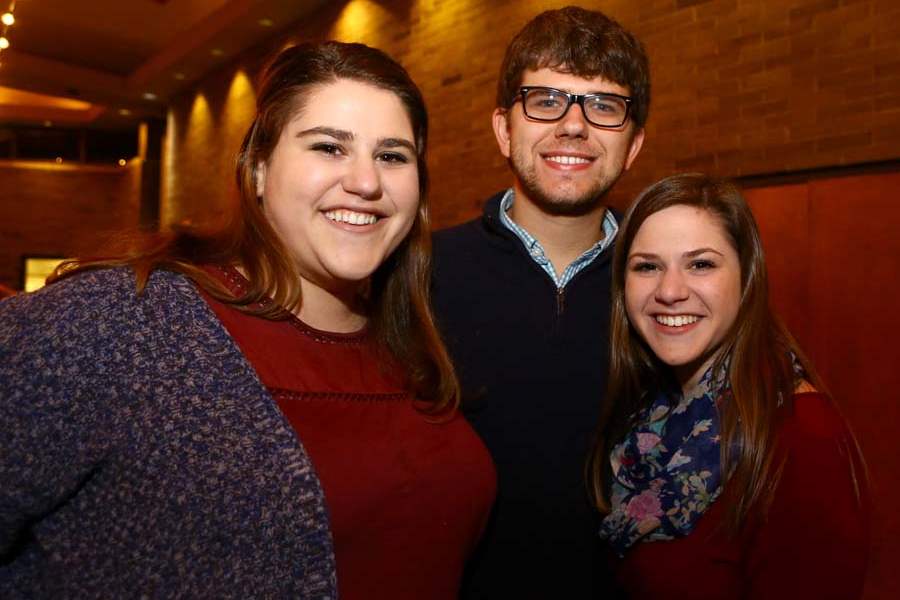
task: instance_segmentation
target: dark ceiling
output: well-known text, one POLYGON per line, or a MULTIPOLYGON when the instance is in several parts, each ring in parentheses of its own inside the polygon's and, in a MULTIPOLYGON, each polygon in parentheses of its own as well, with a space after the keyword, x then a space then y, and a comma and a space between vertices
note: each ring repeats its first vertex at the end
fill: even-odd
POLYGON ((151 116, 163 116, 167 99, 246 49, 282 31, 323 4, 325 0, 82 0, 0 0, 0 14, 14 3, 15 24, 8 29, 9 48, 0 52, 0 124, 56 124, 81 127, 114 127, 151 116))

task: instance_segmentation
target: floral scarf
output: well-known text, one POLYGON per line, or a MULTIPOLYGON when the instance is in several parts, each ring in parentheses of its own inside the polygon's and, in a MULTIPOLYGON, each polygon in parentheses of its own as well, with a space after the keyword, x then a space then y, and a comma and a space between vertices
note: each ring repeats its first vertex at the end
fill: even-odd
POLYGON ((697 388, 685 398, 680 392, 659 394, 652 404, 637 415, 635 426, 625 439, 613 448, 610 458, 612 468, 611 511, 602 522, 600 534, 620 556, 637 541, 667 540, 684 536, 691 532, 699 518, 721 493, 723 481, 720 466, 720 423, 717 405, 729 389, 726 365, 719 368, 715 377, 711 367, 703 376, 697 388))

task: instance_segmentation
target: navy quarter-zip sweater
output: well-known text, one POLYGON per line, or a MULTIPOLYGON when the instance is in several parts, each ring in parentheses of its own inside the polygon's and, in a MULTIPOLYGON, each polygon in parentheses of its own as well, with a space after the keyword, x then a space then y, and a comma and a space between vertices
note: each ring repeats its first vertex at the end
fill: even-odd
POLYGON ((498 220, 501 192, 488 200, 481 218, 434 234, 433 300, 437 318, 463 387, 463 410, 490 450, 498 471, 498 494, 493 516, 479 548, 470 563, 463 589, 463 598, 609 598, 614 596, 598 532, 599 518, 589 501, 584 476, 585 463, 604 398, 607 376, 612 248, 607 248, 561 290, 530 256, 521 241, 498 220))

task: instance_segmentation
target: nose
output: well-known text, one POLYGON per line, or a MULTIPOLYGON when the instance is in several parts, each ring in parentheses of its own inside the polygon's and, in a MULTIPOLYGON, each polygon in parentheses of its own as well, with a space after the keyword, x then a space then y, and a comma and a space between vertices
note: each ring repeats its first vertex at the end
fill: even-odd
POLYGON ((368 156, 358 155, 348 162, 347 170, 341 181, 343 189, 348 193, 356 195, 368 200, 374 200, 380 198, 382 191, 381 174, 374 159, 368 156))
POLYGON ((690 292, 683 272, 678 269, 666 269, 662 274, 659 280, 655 293, 655 299, 662 304, 671 305, 687 299, 690 292))
POLYGON ((563 116, 557 123, 557 135, 560 137, 577 137, 582 138, 587 136, 590 126, 585 117, 582 105, 576 102, 572 102, 569 106, 566 112, 563 116))

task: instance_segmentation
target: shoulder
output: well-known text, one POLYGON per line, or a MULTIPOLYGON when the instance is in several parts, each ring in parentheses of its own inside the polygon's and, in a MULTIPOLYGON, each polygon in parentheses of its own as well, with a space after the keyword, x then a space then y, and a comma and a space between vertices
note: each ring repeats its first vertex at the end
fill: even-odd
POLYGON ((440 272, 443 268, 464 267, 467 271, 471 266, 470 261, 481 261, 497 252, 504 253, 509 252, 511 245, 509 240, 511 235, 500 222, 497 216, 501 199, 506 192, 499 192, 486 201, 482 215, 469 221, 434 232, 432 238, 435 270, 440 272))
POLYGON ((809 497, 829 493, 837 503, 838 490, 842 490, 854 499, 847 504, 859 506, 867 495, 867 471, 861 451, 851 428, 830 397, 820 392, 802 392, 794 394, 790 413, 785 418, 778 433, 778 445, 785 462, 779 485, 793 498, 809 497))
POLYGON ((152 274, 144 291, 138 293, 134 274, 130 268, 122 267, 87 271, 73 275, 33 293, 18 295, 0 304, 0 348, 3 354, 27 354, 35 352, 48 353, 50 349, 63 346, 72 350, 99 344, 110 344, 127 332, 138 332, 143 328, 150 328, 171 318, 185 320, 195 319, 202 300, 191 282, 180 274, 159 271, 152 274))
POLYGON ((848 435, 849 431, 847 423, 830 397, 809 387, 805 388, 801 387, 793 396, 790 410, 783 423, 783 435, 799 435, 805 437, 820 438, 824 440, 834 440, 837 436, 848 435))
POLYGON ((68 317, 74 316, 69 311, 86 310, 95 315, 100 315, 120 304, 135 304, 162 300, 167 297, 189 297, 196 294, 193 284, 183 275, 165 271, 155 271, 150 277, 144 291, 138 293, 134 271, 126 267, 119 267, 84 271, 48 285, 33 293, 18 295, 0 305, 0 316, 15 319, 26 315, 30 320, 48 314, 58 318, 64 315, 68 317))
POLYGON ((456 244, 472 239, 483 226, 480 217, 463 223, 436 231, 432 235, 435 251, 441 250, 452 249, 456 244))
POLYGON ((499 212, 499 205, 506 191, 501 191, 488 198, 484 203, 482 215, 469 221, 434 232, 433 237, 434 245, 436 250, 441 250, 452 247, 461 243, 470 242, 482 239, 488 230, 488 223, 497 223, 496 216, 499 212))

